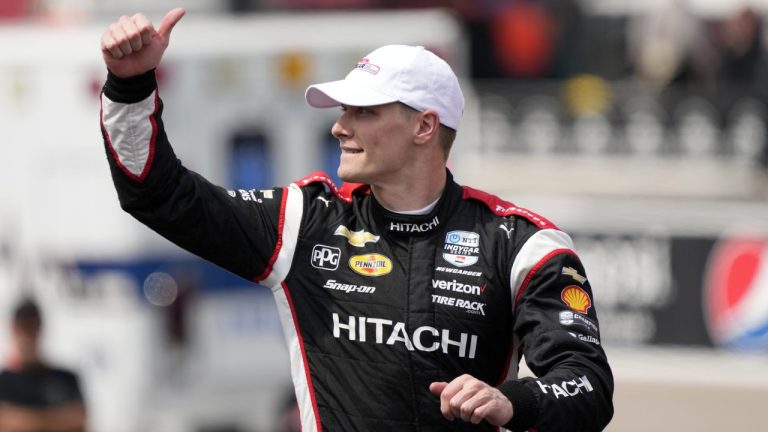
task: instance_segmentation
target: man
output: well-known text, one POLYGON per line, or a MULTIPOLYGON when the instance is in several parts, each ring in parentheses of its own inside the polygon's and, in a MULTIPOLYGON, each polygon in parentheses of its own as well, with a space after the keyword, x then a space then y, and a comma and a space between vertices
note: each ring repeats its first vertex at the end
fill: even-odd
POLYGON ((102 54, 109 73, 102 97, 102 130, 113 179, 123 208, 169 240, 243 277, 272 287, 287 339, 303 431, 450 431, 510 429, 571 432, 603 429, 612 416, 612 375, 601 345, 589 283, 569 237, 544 218, 485 193, 455 184, 445 162, 465 105, 457 79, 446 63, 422 47, 386 46, 363 58, 344 80, 311 86, 305 97, 315 107, 341 106, 341 113, 332 130, 342 149, 338 175, 348 183, 339 190, 320 172, 281 189, 226 191, 183 167, 174 154, 164 131, 154 71, 184 10, 169 11, 157 31, 141 13, 113 23, 102 37, 102 54), (520 353, 538 378, 515 379, 520 353))
POLYGON ((12 336, 15 350, 13 358, 8 368, 0 372, 0 430, 4 432, 76 432, 85 430, 86 415, 82 396, 76 375, 69 371, 52 367, 44 363, 40 355, 39 338, 42 325, 41 315, 37 306, 32 300, 25 300, 18 305, 14 311, 12 323, 12 336))

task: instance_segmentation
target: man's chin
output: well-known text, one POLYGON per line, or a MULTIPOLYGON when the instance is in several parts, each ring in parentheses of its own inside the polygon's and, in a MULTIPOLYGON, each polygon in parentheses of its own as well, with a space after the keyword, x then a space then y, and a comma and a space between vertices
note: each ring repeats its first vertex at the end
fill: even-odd
POLYGON ((345 170, 340 168, 337 172, 339 179, 346 183, 365 183, 364 177, 359 173, 352 172, 348 170, 345 170))

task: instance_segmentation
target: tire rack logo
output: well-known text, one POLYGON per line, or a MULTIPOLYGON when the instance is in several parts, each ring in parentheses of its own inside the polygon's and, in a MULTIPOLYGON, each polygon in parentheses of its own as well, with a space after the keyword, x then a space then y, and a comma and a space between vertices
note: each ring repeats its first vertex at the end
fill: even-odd
POLYGON ((478 262, 479 256, 479 246, 480 235, 474 232, 462 231, 449 231, 446 235, 443 252, 443 258, 448 262, 458 267, 465 267, 470 266, 478 262))
POLYGON ((366 276, 376 277, 385 275, 391 272, 392 268, 392 261, 387 257, 380 254, 366 254, 362 255, 355 255, 349 259, 349 267, 354 271, 359 274, 366 276))
POLYGON ((340 262, 341 252, 339 248, 332 247, 319 244, 314 246, 312 253, 311 262, 313 267, 329 271, 333 271, 337 270, 340 262))

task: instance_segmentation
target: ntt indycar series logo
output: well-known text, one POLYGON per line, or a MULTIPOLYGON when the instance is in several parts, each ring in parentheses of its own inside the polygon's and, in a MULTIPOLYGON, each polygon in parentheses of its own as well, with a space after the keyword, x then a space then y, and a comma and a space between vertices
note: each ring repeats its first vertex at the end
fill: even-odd
POLYGON ((446 235, 443 251, 443 258, 448 262, 458 267, 465 267, 473 265, 479 261, 479 247, 480 235, 474 232, 462 231, 449 231, 446 235))

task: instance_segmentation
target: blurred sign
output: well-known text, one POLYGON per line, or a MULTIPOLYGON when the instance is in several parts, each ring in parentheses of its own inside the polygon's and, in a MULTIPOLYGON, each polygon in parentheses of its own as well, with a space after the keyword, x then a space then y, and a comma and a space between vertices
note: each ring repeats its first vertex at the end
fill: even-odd
POLYGON ((584 263, 593 288, 604 341, 617 345, 654 344, 667 345, 718 346, 735 349, 768 350, 768 238, 761 236, 727 236, 717 238, 648 234, 614 236, 592 235, 575 236, 575 243, 584 263))
POLYGON ((768 240, 765 236, 745 235, 732 235, 722 237, 712 250, 708 265, 706 278, 705 304, 707 315, 707 324, 713 339, 718 344, 735 348, 768 350, 768 240))

